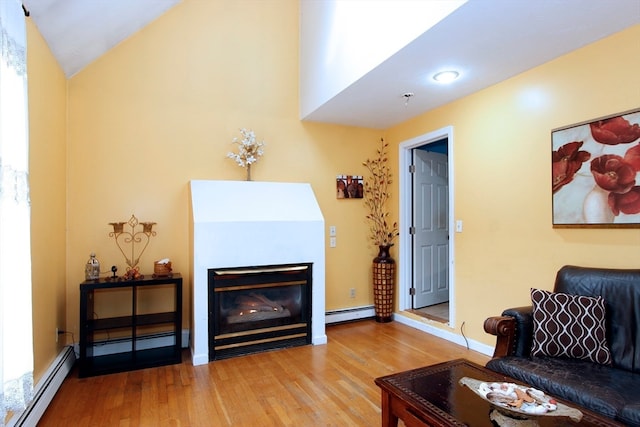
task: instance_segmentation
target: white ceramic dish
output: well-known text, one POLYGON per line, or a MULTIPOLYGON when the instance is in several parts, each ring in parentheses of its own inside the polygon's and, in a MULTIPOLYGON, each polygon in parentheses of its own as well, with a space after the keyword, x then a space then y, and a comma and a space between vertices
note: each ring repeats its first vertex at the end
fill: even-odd
POLYGON ((548 416, 554 416, 567 417, 577 422, 581 421, 583 414, 578 409, 572 408, 556 401, 539 390, 511 383, 493 383, 464 377, 458 381, 462 385, 466 386, 478 396, 488 402, 492 407, 506 415, 514 418, 523 419, 529 419, 548 416), (491 392, 497 388, 508 389, 505 393, 508 393, 517 389, 524 393, 535 397, 535 401, 531 403, 524 403, 519 407, 512 405, 515 398, 491 399, 488 397, 488 391, 491 392))

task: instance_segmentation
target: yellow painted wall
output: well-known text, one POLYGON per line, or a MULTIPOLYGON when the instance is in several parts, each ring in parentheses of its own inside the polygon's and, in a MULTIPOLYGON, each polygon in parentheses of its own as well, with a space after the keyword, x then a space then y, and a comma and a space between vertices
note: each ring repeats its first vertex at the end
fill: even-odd
MULTIPOLYGON (((638 268, 640 257, 640 229, 552 229, 551 214, 550 134, 552 129, 640 107, 640 82, 637 71, 640 67, 640 25, 625 31, 573 52, 506 81, 427 113, 388 130, 386 139, 394 145, 423 134, 450 125, 454 127, 454 152, 455 218, 464 221, 464 232, 451 234, 455 239, 455 292, 457 325, 466 322, 465 331, 470 338, 490 344, 495 342, 481 330, 485 317, 499 314, 504 308, 528 304, 530 287, 552 289, 555 272, 564 264, 607 267, 638 268)), ((397 166, 397 150, 393 150, 394 162, 397 166)))
MULTIPOLYGON (((336 225, 338 247, 326 250, 326 310, 371 305, 370 264, 377 251, 367 243, 364 206, 359 201, 335 199, 334 178, 339 173, 365 174, 361 162, 374 153, 381 135, 393 145, 447 125, 455 126, 455 217, 464 220, 464 233, 454 235, 457 252, 455 274, 457 319, 469 337, 492 345, 492 340, 482 332, 482 320, 508 306, 526 304, 531 285, 550 289, 555 271, 565 263, 636 268, 640 245, 640 230, 552 230, 549 186, 550 129, 639 106, 640 84, 634 73, 640 63, 638 26, 383 132, 367 129, 303 122, 298 119, 298 9, 292 1, 212 1, 186 0, 65 82, 64 77, 34 26, 28 26, 31 133, 31 183, 34 274, 34 343, 38 377, 59 351, 53 332, 55 324, 78 335, 78 287, 89 252, 96 251, 105 271, 114 263, 123 273, 124 259, 108 236, 110 222, 128 220, 131 215, 157 223, 157 232, 141 261, 143 273, 151 273, 153 260, 168 256, 185 278, 185 310, 189 308, 189 179, 244 179, 244 172, 225 156, 240 127, 252 128, 267 143, 265 155, 253 169, 254 180, 311 182, 328 226, 336 225), (356 288, 356 299, 349 298, 349 288, 356 288)), ((398 214, 396 187, 392 200, 394 217, 398 214)), ((392 164, 397 166, 397 150, 391 149, 392 164)), ((186 311, 184 327, 189 327, 190 313, 186 311)))
POLYGON ((29 97, 30 168, 32 271, 34 367, 34 376, 37 381, 57 355, 66 337, 62 335, 56 344, 55 328, 66 329, 66 236, 65 232, 66 212, 66 78, 34 25, 27 19, 27 49, 29 97))
MULTIPOLYGON (((327 225, 337 225, 338 247, 327 250, 326 310, 372 304, 369 264, 375 252, 367 243, 362 202, 335 200, 335 175, 344 173, 363 174, 362 161, 374 151, 381 132, 367 129, 301 122, 298 117, 298 4, 289 0, 268 1, 185 1, 69 79, 67 321, 70 329, 78 331, 78 284, 84 279, 83 269, 90 252, 95 251, 104 271, 116 264, 121 274, 127 266, 109 235, 109 222, 128 220, 133 213, 142 221, 157 221, 156 232, 141 260, 142 273, 151 274, 154 260, 169 256, 175 270, 185 277, 184 308, 189 309, 189 179, 244 180, 245 172, 225 155, 236 147, 230 143, 242 127, 251 128, 266 144, 264 157, 251 169, 254 180, 312 183, 327 225), (350 300, 347 289, 356 287, 356 298, 350 300)), ((190 313, 185 311, 185 328, 189 325, 190 313)))

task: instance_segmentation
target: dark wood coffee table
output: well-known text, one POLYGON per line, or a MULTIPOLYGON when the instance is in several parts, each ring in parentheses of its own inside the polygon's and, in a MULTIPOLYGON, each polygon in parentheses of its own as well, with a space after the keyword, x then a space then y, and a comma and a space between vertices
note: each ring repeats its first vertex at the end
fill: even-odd
MULTIPOLYGON (((488 382, 507 382, 522 383, 464 359, 459 359, 378 378, 374 381, 381 389, 382 427, 396 427, 400 418, 407 427, 444 426, 495 427, 489 416, 493 410, 488 403, 476 395, 467 387, 461 385, 457 382, 464 376, 488 382)), ((559 401, 583 412, 583 419, 577 423, 565 417, 541 417, 535 418, 541 427, 552 426, 623 426, 613 420, 599 415, 575 404, 558 399, 559 401)))

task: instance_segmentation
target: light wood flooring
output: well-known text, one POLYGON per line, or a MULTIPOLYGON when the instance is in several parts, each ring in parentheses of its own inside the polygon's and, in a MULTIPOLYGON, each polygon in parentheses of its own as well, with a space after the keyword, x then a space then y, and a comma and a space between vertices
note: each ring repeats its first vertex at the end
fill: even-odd
POLYGON ((120 426, 195 426, 376 426, 381 424, 380 389, 373 383, 376 377, 458 358, 466 358, 483 365, 490 359, 486 356, 396 322, 381 324, 369 319, 327 327, 328 345, 303 346, 222 360, 199 366, 193 366, 186 350, 181 364, 80 379, 75 369, 64 382, 37 426, 120 426))
POLYGON ((417 309, 409 310, 411 312, 418 315, 426 318, 444 323, 447 323, 449 320, 449 301, 444 303, 438 304, 417 309))

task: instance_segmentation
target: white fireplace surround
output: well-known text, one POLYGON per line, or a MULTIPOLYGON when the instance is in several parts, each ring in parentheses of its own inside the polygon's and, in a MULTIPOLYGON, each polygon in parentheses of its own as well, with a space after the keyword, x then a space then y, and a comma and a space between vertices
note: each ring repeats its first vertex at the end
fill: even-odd
POLYGON ((192 207, 191 224, 192 291, 191 348, 193 364, 198 365, 209 363, 208 310, 208 269, 219 268, 301 263, 312 262, 312 345, 327 344, 325 329, 325 266, 324 219, 310 184, 306 183, 285 183, 246 181, 218 181, 192 180, 190 184, 192 207))

